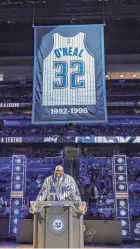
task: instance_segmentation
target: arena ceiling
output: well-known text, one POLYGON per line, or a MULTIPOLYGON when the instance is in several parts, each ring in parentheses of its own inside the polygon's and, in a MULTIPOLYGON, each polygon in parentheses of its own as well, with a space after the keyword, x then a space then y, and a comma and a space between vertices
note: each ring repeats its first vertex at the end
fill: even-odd
POLYGON ((33 31, 32 26, 37 25, 83 24, 104 23, 105 27, 105 46, 107 54, 130 54, 140 54, 140 0, 0 0, 0 26, 1 34, 3 34, 0 39, 0 52, 4 50, 4 45, 1 43, 6 40, 7 45, 5 48, 6 54, 14 55, 13 51, 16 49, 18 55, 18 45, 20 51, 19 55, 22 55, 23 50, 21 48, 21 44, 17 44, 17 36, 19 33, 19 38, 24 33, 26 48, 26 55, 30 55, 34 52, 28 53, 27 51, 32 51, 33 39, 33 31), (14 28, 18 23, 20 28, 14 28))
POLYGON ((0 19, 3 20, 9 19, 15 21, 19 20, 26 21, 31 19, 34 12, 36 17, 36 21, 55 20, 62 20, 60 21, 66 20, 70 21, 77 20, 83 22, 84 20, 88 20, 90 22, 94 20, 101 22, 107 20, 112 20, 112 21, 123 18, 123 19, 140 18, 140 0, 0 0, 0 19))

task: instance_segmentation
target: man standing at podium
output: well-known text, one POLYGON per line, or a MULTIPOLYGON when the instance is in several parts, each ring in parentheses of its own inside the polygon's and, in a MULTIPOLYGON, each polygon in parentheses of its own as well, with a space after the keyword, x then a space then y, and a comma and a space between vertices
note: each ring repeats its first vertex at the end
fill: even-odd
MULTIPOLYGON (((73 177, 64 173, 64 169, 62 165, 58 165, 55 169, 54 175, 50 176, 45 179, 41 189, 37 197, 36 201, 81 201, 81 198, 79 190, 75 181, 73 177)), ((86 206, 84 203, 81 210, 84 214, 86 211, 86 206)))

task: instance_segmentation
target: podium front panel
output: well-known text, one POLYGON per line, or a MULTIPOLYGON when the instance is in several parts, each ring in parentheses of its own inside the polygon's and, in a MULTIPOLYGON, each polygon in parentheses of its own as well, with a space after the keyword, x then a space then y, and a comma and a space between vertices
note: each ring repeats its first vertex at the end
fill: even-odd
POLYGON ((84 233, 83 220, 83 215, 79 215, 79 213, 74 210, 73 211, 73 248, 84 248, 84 235, 83 237, 84 233))
POLYGON ((71 204, 65 203, 62 205, 55 203, 57 205, 52 205, 48 202, 49 203, 44 204, 43 208, 39 207, 43 204, 41 203, 37 203, 37 211, 35 216, 34 217, 34 240, 33 238, 34 244, 34 248, 82 248, 84 247, 83 238, 84 233, 83 232, 83 216, 79 211, 77 207, 78 206, 72 206, 71 204))
POLYGON ((45 243, 44 239, 46 235, 45 234, 45 214, 46 210, 44 209, 43 208, 40 212, 40 214, 38 218, 38 248, 43 248, 45 247, 45 243))
POLYGON ((69 208, 67 207, 57 206, 53 206, 51 207, 46 209, 47 214, 46 215, 46 220, 45 227, 46 225, 45 232, 46 230, 45 243, 45 247, 48 248, 68 248, 69 246, 69 208))

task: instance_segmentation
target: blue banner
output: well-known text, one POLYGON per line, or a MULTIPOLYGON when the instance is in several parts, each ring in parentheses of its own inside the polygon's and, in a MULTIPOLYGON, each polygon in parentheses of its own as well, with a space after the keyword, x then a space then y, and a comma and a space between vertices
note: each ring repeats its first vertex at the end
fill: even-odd
POLYGON ((32 123, 37 124, 60 123, 88 123, 106 122, 107 120, 106 98, 105 83, 105 76, 104 41, 104 25, 71 25, 69 26, 34 27, 34 77, 33 98, 32 123))

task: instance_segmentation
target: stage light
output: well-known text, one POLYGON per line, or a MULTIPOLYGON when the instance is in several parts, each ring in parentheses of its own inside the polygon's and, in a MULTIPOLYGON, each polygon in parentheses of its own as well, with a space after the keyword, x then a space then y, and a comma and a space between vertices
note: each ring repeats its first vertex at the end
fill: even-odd
POLYGON ((19 171, 20 171, 20 166, 16 166, 16 170, 19 171))
POLYGON ((124 190, 125 186, 124 188, 124 185, 120 184, 122 185, 119 185, 119 190, 122 190, 120 191, 124 190))
POLYGON ((16 184, 15 187, 18 191, 19 190, 21 186, 20 184, 16 184))
POLYGON ((21 159, 19 158, 17 159, 15 159, 15 163, 21 163, 21 159))
POLYGON ((124 176, 121 175, 117 178, 121 181, 125 180, 124 179, 124 176))
POLYGON ((3 74, 0 74, 0 81, 3 81, 3 74))
POLYGON ((103 209, 100 208, 99 211, 101 213, 103 213, 103 209))
POLYGON ((122 235, 125 236, 127 235, 126 229, 125 231, 124 228, 122 231, 122 235))
POLYGON ((19 200, 15 200, 14 204, 17 206, 18 204, 19 206, 19 200))
POLYGON ((120 201, 120 206, 123 207, 125 206, 125 201, 120 201))
POLYGON ((17 209, 15 209, 14 212, 14 214, 19 214, 19 210, 17 209))
POLYGON ((118 169, 119 171, 123 171, 123 166, 119 166, 118 169))
POLYGON ((121 216, 125 216, 126 214, 125 210, 121 210, 120 213, 121 216))
POLYGON ((118 162, 120 165, 123 161, 123 159, 122 158, 118 158, 118 162))
POLYGON ((16 177, 17 182, 18 181, 20 180, 20 176, 18 174, 16 177))
POLYGON ((121 220, 121 224, 122 226, 126 226, 127 222, 125 220, 121 220))
POLYGON ((13 221, 14 224, 17 224, 18 223, 18 219, 16 217, 13 221))
POLYGON ((17 234, 17 227, 14 227, 13 229, 13 233, 16 234, 17 234))

